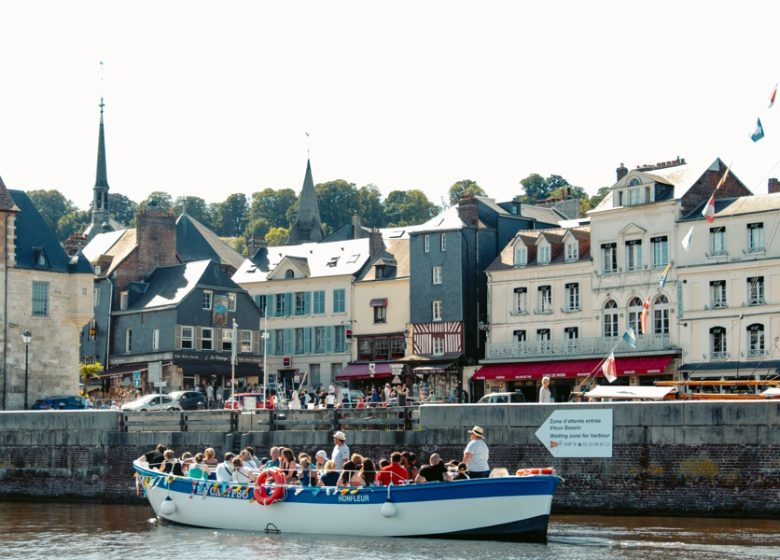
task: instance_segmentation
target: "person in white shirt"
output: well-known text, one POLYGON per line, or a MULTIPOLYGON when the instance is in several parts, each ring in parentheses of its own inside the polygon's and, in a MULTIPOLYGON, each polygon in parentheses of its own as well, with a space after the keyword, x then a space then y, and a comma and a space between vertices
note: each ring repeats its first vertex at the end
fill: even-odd
POLYGON ((255 481, 256 476, 252 474, 250 470, 244 465, 240 457, 234 457, 232 465, 233 467, 232 479, 234 482, 245 483, 250 482, 250 483, 255 481))
POLYGON ((542 386, 539 392, 539 403, 548 403, 552 402, 552 397, 550 389, 550 379, 547 375, 542 378, 542 386))
POLYGON ((341 471, 345 462, 347 462, 350 458, 350 451, 346 443, 346 437, 343 431, 338 431, 334 433, 333 437, 335 445, 331 455, 331 460, 334 461, 336 470, 341 471))
POLYGON ((217 466, 216 471, 216 480, 222 482, 233 482, 233 474, 234 468, 232 463, 235 456, 235 454, 231 452, 225 453, 224 461, 217 466))
POLYGON ((470 440, 464 451, 463 462, 467 465, 468 471, 469 478, 487 478, 491 472, 488 464, 489 450, 484 440, 484 430, 479 426, 474 426, 472 430, 468 431, 470 440))
POLYGON ((214 407, 214 389, 212 384, 208 384, 206 387, 207 409, 208 408, 210 409, 214 407))

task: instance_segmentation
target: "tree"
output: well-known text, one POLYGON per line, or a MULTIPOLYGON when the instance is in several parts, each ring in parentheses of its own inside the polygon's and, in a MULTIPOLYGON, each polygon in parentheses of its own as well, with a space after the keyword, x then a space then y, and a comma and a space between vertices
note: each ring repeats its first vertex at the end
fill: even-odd
POLYGON ((53 189, 51 190, 34 190, 27 193, 33 204, 43 219, 56 235, 58 239, 65 239, 68 235, 62 235, 58 225, 59 220, 63 217, 76 212, 77 209, 75 205, 57 190, 53 189))
POLYGON ((203 198, 185 195, 177 197, 173 205, 174 214, 178 216, 184 212, 196 220, 210 228, 214 226, 210 206, 203 198))
MULTIPOLYGON (((570 186, 566 179, 558 175, 551 175, 545 178, 535 172, 520 181, 525 194, 521 198, 522 202, 533 203, 542 201, 551 197, 553 192, 562 187, 570 186)), ((581 192, 584 196, 584 191, 581 192)))
POLYGON ((364 225, 371 227, 384 227, 387 223, 380 192, 377 186, 373 184, 369 184, 362 187, 358 190, 358 212, 364 225))
POLYGON ((61 216, 57 223, 56 233, 59 240, 66 240, 71 234, 85 231, 91 222, 91 212, 89 211, 75 210, 74 212, 61 216))
POLYGON ((244 238, 248 241, 253 238, 258 239, 264 239, 271 228, 270 224, 263 218, 254 218, 247 223, 244 232, 244 238))
POLYGON ((346 224, 350 223, 354 214, 359 212, 359 201, 358 192, 354 184, 341 179, 322 183, 315 186, 323 227, 330 227, 331 232, 346 224))
POLYGON ((589 203, 591 208, 595 208, 606 196, 610 191, 610 187, 606 186, 602 186, 604 187, 599 188, 595 195, 590 197, 589 203))
POLYGON ((287 228, 279 227, 274 227, 269 230, 265 237, 266 242, 270 246, 282 246, 286 244, 289 238, 289 231, 287 228))
POLYGON ((248 209, 247 197, 242 193, 229 195, 223 203, 216 205, 215 222, 216 230, 219 235, 229 237, 235 237, 241 235, 244 231, 246 224, 248 209))
POLYGON ((265 221, 272 227, 287 227, 291 223, 288 219, 288 213, 291 207, 293 207, 297 201, 297 196, 294 190, 288 188, 276 190, 267 188, 261 191, 253 193, 248 219, 250 221, 257 219, 261 219, 265 221))
POLYGON ((173 209, 173 200, 170 194, 160 191, 154 191, 138 205, 138 209, 144 209, 152 207, 160 208, 160 209, 171 212, 173 209))
POLYGON ((401 226, 414 225, 422 223, 433 217, 436 213, 438 209, 436 205, 429 201, 425 193, 418 189, 413 189, 407 191, 399 190, 390 192, 384 202, 384 209, 388 226, 392 227, 401 226))
POLYGON ((485 192, 476 182, 469 179, 461 180, 452 185, 449 190, 449 201, 450 205, 456 205, 464 195, 486 196, 485 192))
POLYGON ((100 374, 105 370, 101 363, 96 361, 96 362, 87 364, 82 362, 79 366, 79 371, 82 382, 82 396, 88 397, 87 382, 90 378, 99 378, 100 374))
POLYGON ((129 227, 134 224, 135 216, 137 210, 138 204, 127 197, 119 193, 108 193, 108 208, 110 213, 114 219, 124 225, 129 227))

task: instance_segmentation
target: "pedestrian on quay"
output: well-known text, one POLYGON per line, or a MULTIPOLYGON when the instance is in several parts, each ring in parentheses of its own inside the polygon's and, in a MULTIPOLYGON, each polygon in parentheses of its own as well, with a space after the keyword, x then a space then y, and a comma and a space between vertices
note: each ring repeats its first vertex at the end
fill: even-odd
POLYGON ((467 473, 470 478, 488 478, 490 471, 488 463, 489 455, 489 450, 484 440, 484 429, 479 426, 475 426, 467 432, 469 435, 469 442, 465 448, 462 462, 466 464, 468 469, 467 473))
POLYGON ((552 402, 552 397, 550 387, 550 379, 547 375, 542 378, 542 385, 539 392, 539 403, 548 403, 552 402))

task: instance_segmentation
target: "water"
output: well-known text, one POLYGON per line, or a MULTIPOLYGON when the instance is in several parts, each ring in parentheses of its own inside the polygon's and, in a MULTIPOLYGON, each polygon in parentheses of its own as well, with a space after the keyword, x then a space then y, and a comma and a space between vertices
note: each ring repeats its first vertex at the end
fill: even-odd
POLYGON ((353 560, 430 560, 437 559, 500 560, 514 558, 530 560, 684 559, 697 560, 776 560, 780 558, 780 521, 676 518, 628 518, 585 516, 556 516, 551 520, 548 545, 442 540, 275 535, 196 529, 157 523, 149 507, 112 505, 0 503, 0 559, 65 559, 188 558, 260 558, 271 560, 292 558, 353 560))

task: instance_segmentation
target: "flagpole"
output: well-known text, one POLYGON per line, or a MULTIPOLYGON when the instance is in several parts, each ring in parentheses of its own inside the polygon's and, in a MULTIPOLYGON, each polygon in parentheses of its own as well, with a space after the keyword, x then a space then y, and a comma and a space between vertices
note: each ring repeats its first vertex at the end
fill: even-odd
POLYGON ((267 309, 264 318, 264 328, 262 338, 263 336, 263 397, 264 401, 263 404, 263 408, 265 408, 268 401, 268 381, 269 377, 267 367, 267 343, 268 339, 267 320, 267 309))
POLYGON ((232 338, 231 343, 232 348, 231 357, 231 401, 235 405, 235 371, 237 359, 237 328, 238 326, 234 317, 232 325, 232 338))

